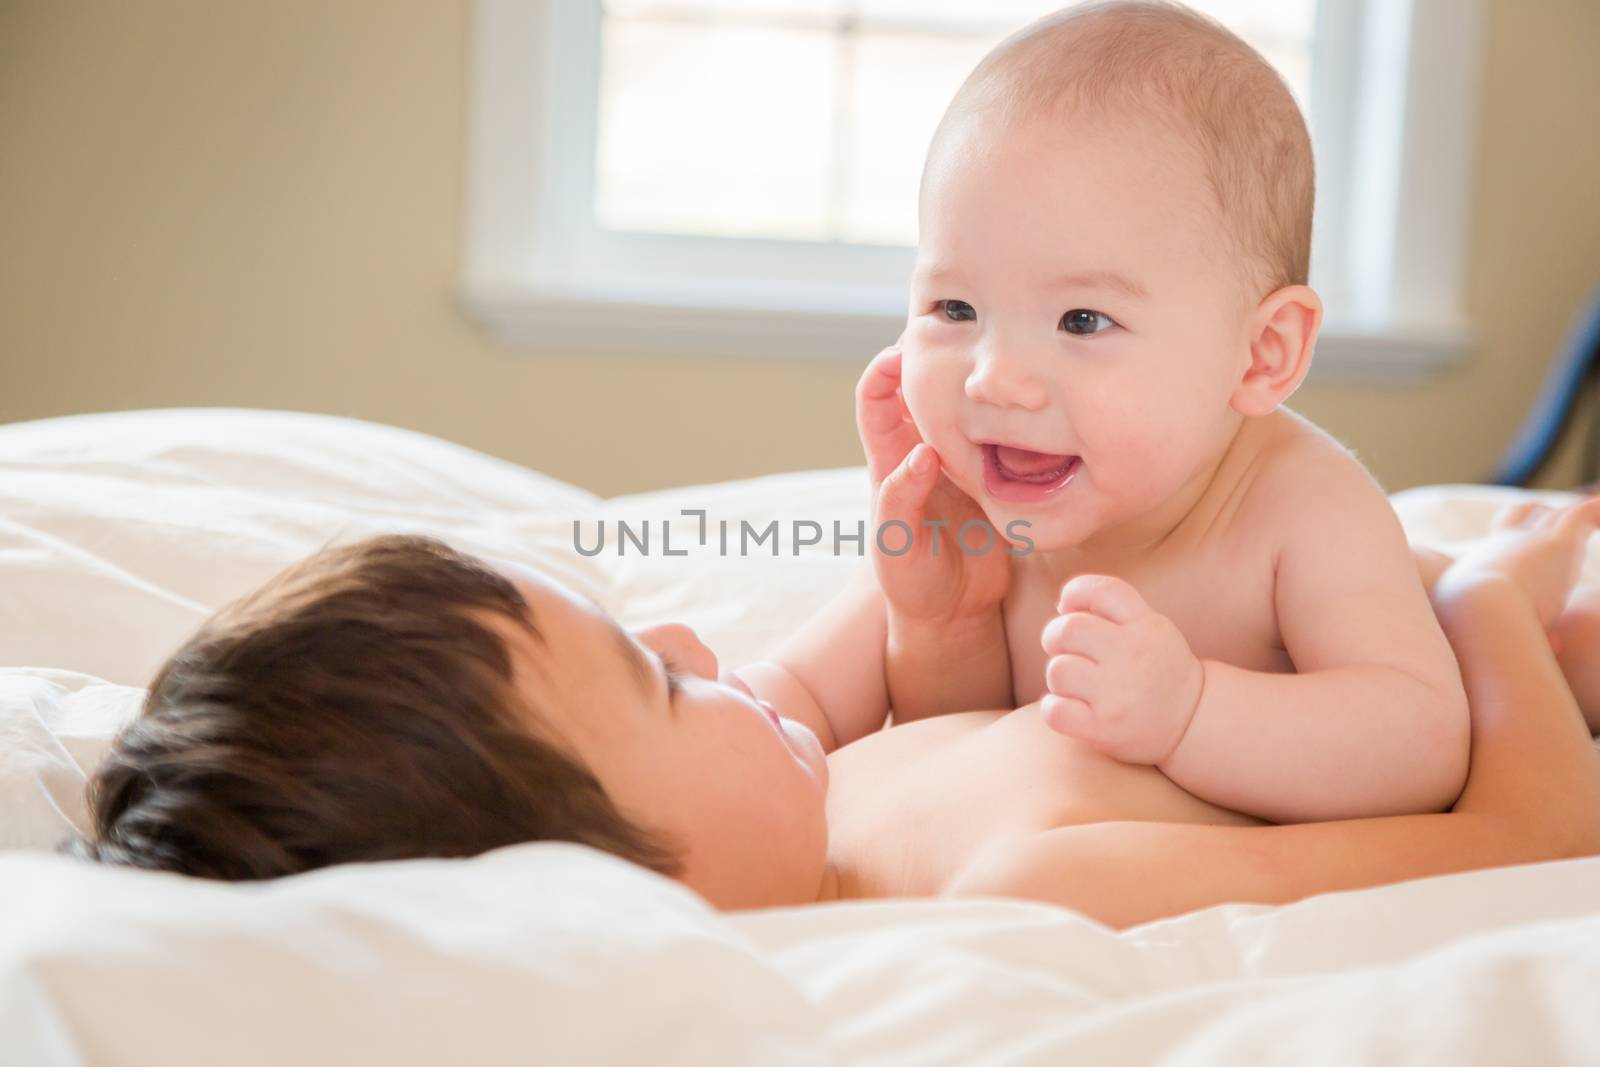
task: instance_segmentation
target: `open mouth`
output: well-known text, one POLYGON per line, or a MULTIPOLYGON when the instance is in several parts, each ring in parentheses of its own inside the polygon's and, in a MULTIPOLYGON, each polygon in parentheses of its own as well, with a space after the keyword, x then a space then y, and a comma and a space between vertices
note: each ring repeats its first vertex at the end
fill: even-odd
POLYGON ((1075 477, 1082 466, 1081 458, 1075 455, 1046 453, 994 443, 985 443, 981 445, 984 458, 984 475, 986 490, 997 499, 1014 502, 1030 502, 1044 499, 1064 489, 1075 477))

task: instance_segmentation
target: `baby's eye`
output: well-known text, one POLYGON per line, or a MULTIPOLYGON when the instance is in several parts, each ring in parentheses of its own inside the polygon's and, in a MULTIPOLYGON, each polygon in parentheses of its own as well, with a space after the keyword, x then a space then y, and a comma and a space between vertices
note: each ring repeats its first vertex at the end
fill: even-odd
POLYGON ((1071 334, 1082 336, 1090 336, 1116 326, 1116 322, 1104 313, 1089 309, 1078 308, 1067 311, 1063 316, 1060 324, 1062 329, 1071 334))
POLYGON ((658 657, 661 661, 664 671, 669 698, 674 699, 682 693, 685 673, 675 658, 666 653, 657 653, 658 657))
POLYGON ((972 305, 964 301, 951 299, 940 300, 940 306, 947 320, 955 322, 976 321, 976 312, 972 305))

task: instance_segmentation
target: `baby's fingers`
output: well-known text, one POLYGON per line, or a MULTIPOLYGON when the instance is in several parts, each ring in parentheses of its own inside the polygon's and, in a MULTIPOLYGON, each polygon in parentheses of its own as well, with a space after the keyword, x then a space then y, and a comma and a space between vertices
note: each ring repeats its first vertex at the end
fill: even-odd
POLYGON ((903 461, 883 479, 878 493, 876 522, 880 524, 897 519, 905 522, 916 529, 923 517, 928 499, 939 478, 940 465, 937 455, 932 448, 924 443, 917 443, 911 449, 903 461))
POLYGON ((1052 730, 1065 735, 1087 741, 1093 740, 1097 734, 1095 714, 1092 707, 1082 699, 1047 694, 1041 698, 1039 707, 1042 719, 1052 730))
POLYGON ((1058 599, 1057 612, 1063 615, 1073 612, 1091 612, 1115 623, 1130 622, 1142 616, 1148 609, 1141 595, 1125 580, 1110 575, 1080 575, 1066 582, 1058 599))
POLYGON ((858 383, 857 400, 881 400, 892 397, 899 390, 902 355, 899 346, 891 346, 882 350, 870 361, 858 383))
POLYGON ((858 383, 856 394, 856 419, 873 485, 877 484, 904 459, 920 438, 909 418, 900 391, 900 349, 893 347, 883 350, 870 362, 858 383))
POLYGON ((1057 697, 1076 699, 1091 704, 1097 694, 1099 679, 1099 668, 1094 662, 1074 654, 1062 654, 1051 657, 1047 662, 1045 670, 1045 680, 1048 693, 1057 697))
POLYGON ((1535 525, 1548 516, 1552 509, 1548 506, 1536 500, 1523 500, 1501 507, 1491 518, 1491 529, 1504 530, 1535 525))
POLYGON ((1075 654, 1097 663, 1103 662, 1109 657, 1117 637, 1118 625, 1098 615, 1080 611, 1056 616, 1047 623, 1041 634, 1041 645, 1046 652, 1052 655, 1075 654))
POLYGON ((1553 520, 1557 529, 1564 534, 1582 537, 1587 537, 1600 527, 1600 496, 1591 496, 1555 511, 1553 520))

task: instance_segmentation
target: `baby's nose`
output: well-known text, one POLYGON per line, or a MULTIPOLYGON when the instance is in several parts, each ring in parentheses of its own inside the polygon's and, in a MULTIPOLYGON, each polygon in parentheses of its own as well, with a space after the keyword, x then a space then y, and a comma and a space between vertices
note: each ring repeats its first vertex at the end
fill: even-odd
POLYGON ((720 665, 715 653, 696 636, 689 657, 689 667, 697 676, 709 680, 717 680, 720 675, 720 665))
POLYGON ((637 633, 643 643, 670 659, 682 670, 687 671, 698 677, 715 680, 718 676, 719 664, 714 652, 702 641, 691 627, 680 623, 655 624, 637 633))
POLYGON ((680 624, 674 628, 674 653, 681 666, 698 677, 715 681, 719 676, 719 662, 714 652, 703 642, 692 628, 680 624))
POLYGON ((979 358, 965 382, 965 394, 975 401, 1000 407, 1017 407, 1032 411, 1042 410, 1048 401, 1045 384, 1024 360, 1007 354, 990 354, 979 358))

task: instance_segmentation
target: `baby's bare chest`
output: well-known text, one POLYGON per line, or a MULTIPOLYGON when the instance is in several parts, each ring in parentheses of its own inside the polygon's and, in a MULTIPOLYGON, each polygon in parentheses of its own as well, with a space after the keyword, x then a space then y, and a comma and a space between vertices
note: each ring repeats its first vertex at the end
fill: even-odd
POLYGON ((1216 546, 1191 552, 1095 570, 1021 565, 1013 573, 1012 588, 1004 607, 1015 699, 1019 704, 1037 700, 1043 693, 1046 656, 1039 642, 1043 628, 1054 616, 1061 585, 1078 573, 1109 573, 1128 581, 1154 610, 1166 615, 1179 628, 1198 657, 1226 662, 1246 669, 1273 672, 1293 671, 1294 667, 1283 646, 1275 610, 1272 554, 1252 546, 1216 546))

